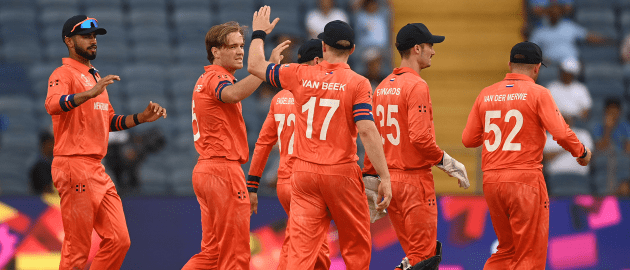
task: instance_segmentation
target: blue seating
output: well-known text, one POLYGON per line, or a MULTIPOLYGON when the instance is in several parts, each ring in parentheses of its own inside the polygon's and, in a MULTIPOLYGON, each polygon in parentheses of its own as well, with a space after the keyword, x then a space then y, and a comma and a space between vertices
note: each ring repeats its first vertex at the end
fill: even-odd
POLYGON ((610 80, 619 81, 623 80, 623 69, 621 65, 613 63, 603 62, 605 63, 595 63, 588 65, 584 66, 584 76, 586 81, 599 80, 610 80))
MULTIPOLYGON (((22 65, 18 64, 8 64, 0 62, 0 95, 24 95, 26 96, 31 95, 31 85, 27 75, 27 71, 22 65)), ((3 49, 4 53, 15 53, 10 50, 10 47, 8 51, 6 45, 3 49)), ((17 57, 16 60, 20 60, 17 57)))
POLYGON ((586 176, 575 174, 554 174, 550 175, 548 180, 550 193, 555 196, 571 196, 581 194, 591 194, 591 183, 590 179, 586 176))
POLYGON ((66 20, 76 15, 79 15, 80 13, 76 7, 64 6, 57 6, 43 9, 41 14, 39 18, 42 25, 53 26, 59 27, 58 28, 61 36, 61 30, 66 20))
MULTIPOLYGON (((74 9, 75 11, 78 7, 79 0, 36 0, 38 6, 44 10, 48 9, 61 8, 67 8, 71 10, 74 9)), ((77 12, 76 14, 72 15, 71 16, 66 18, 66 19, 78 14, 77 12)))
POLYGON ((597 8, 612 8, 616 5, 615 1, 607 0, 575 0, 574 2, 574 6, 576 10, 588 9, 597 8))
POLYGON ((199 77, 204 71, 203 66, 192 65, 187 63, 180 63, 182 64, 170 66, 166 74, 174 86, 178 81, 183 81, 185 86, 182 90, 175 87, 171 87, 171 91, 175 93, 182 93, 180 92, 192 93, 193 86, 196 81, 199 77))
POLYGON ((218 15, 218 23, 225 23, 231 21, 235 21, 242 25, 251 25, 254 10, 252 6, 251 10, 246 7, 245 6, 241 9, 222 10, 218 15))
POLYGON ((129 51, 128 47, 126 43, 121 41, 106 41, 107 39, 100 41, 97 37, 97 58, 95 63, 120 64, 128 62, 130 58, 129 51))
POLYGON ((8 7, 0 9, 0 25, 17 24, 29 24, 34 25, 36 22, 36 9, 29 7, 8 7))
POLYGON ((179 79, 181 80, 174 81, 171 86, 170 91, 174 96, 179 95, 191 97, 195 86, 196 80, 197 79, 179 79))
POLYGON ((590 81, 587 81, 586 84, 593 99, 602 100, 608 97, 615 97, 622 98, 625 91, 625 87, 621 81, 601 80, 594 80, 590 81))
POLYGON ((115 26, 122 27, 124 24, 124 16, 122 10, 118 7, 94 7, 90 6, 90 7, 86 9, 85 15, 89 17, 95 18, 98 20, 99 26, 103 27, 109 31, 109 27, 115 26))
POLYGON ((172 0, 172 4, 175 9, 175 10, 182 9, 188 9, 203 10, 207 11, 210 10, 212 2, 208 1, 190 0, 172 0))
POLYGON ((582 45, 579 47, 580 53, 580 57, 585 65, 589 63, 606 62, 619 63, 619 48, 612 46, 598 46, 582 45))
POLYGON ((165 0, 127 0, 129 7, 133 9, 161 9, 165 10, 166 8, 167 1, 165 0))
POLYGON ((192 169, 188 168, 182 168, 173 172, 172 177, 173 181, 172 183, 172 187, 175 195, 184 196, 195 196, 194 190, 192 184, 192 169))
MULTIPOLYGON (((5 46, 9 44, 14 44, 31 43, 34 45, 39 44, 39 34, 36 29, 35 25, 27 24, 9 24, 5 25, 0 25, 0 37, 3 42, 5 46)), ((58 36, 61 37, 61 31, 58 36)))
POLYGON ((134 27, 141 26, 148 26, 167 27, 167 15, 165 9, 149 9, 151 10, 143 9, 139 9, 137 10, 132 10, 129 14, 129 20, 130 24, 134 27))
POLYGON ((134 46, 132 52, 134 56, 136 62, 140 63, 144 63, 166 65, 170 64, 172 61, 172 51, 171 47, 167 44, 155 44, 146 43, 134 46))
POLYGON ((35 8, 35 1, 33 0, 2 0, 4 1, 0 1, 0 9, 4 10, 5 9, 15 8, 20 7, 31 8, 35 8))
POLYGON ((165 46, 170 46, 170 33, 167 28, 163 27, 151 26, 145 27, 135 27, 130 31, 128 32, 128 36, 129 40, 133 42, 136 46, 148 44, 158 44, 162 46, 167 45, 165 46))
MULTIPOLYGON (((123 0, 81 0, 82 3, 83 1, 83 6, 87 8, 101 7, 104 8, 119 8, 123 5, 123 0)), ((89 16, 91 15, 87 14, 85 14, 89 16)))
POLYGON ((198 25, 204 27, 208 27, 212 24, 213 16, 209 9, 187 8, 176 9, 173 15, 173 21, 176 26, 193 26, 198 25))
POLYGON ((127 109, 130 112, 141 112, 148 106, 150 101, 157 103, 164 107, 168 110, 169 104, 168 99, 165 95, 156 93, 150 93, 140 96, 133 96, 128 98, 127 109))
POLYGON ((57 61, 65 57, 69 57, 69 54, 67 46, 63 43, 61 42, 55 42, 47 45, 45 51, 44 50, 46 59, 50 62, 57 61))
POLYGON ((156 94, 162 95, 166 95, 164 83, 152 80, 136 80, 129 81, 126 85, 126 93, 128 97, 137 97, 148 96, 156 94))
POLYGON ((121 77, 124 76, 128 81, 141 80, 152 80, 154 81, 163 79, 165 76, 164 70, 162 66, 153 64, 136 64, 132 65, 128 65, 122 68, 121 77))
POLYGON ((198 66, 209 65, 209 61, 207 59, 207 52, 204 43, 200 42, 196 44, 180 44, 176 49, 176 58, 180 65, 198 66))
POLYGON ((614 28, 615 24, 615 14, 613 9, 590 8, 586 9, 582 9, 576 10, 575 14, 575 18, 576 22, 582 25, 588 26, 593 25, 606 26, 614 28))

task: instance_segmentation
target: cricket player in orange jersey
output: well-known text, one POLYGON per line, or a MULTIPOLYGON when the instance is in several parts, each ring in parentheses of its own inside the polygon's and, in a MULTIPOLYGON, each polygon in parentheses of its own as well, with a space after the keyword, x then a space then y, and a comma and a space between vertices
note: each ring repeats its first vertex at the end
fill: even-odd
MULTIPOLYGON (((207 33, 205 40, 208 60, 212 64, 204 67, 205 71, 199 78, 192 92, 192 128, 195 147, 200 156, 193 172, 193 187, 201 208, 202 231, 201 252, 193 256, 182 269, 249 269, 250 248, 249 243, 249 228, 251 212, 245 178, 241 165, 247 162, 249 154, 245 125, 242 114, 241 101, 253 93, 262 81, 254 76, 249 76, 237 83, 234 76, 235 71, 243 67, 244 49, 244 27, 235 22, 230 22, 213 26, 207 33)), ((280 44, 272 54, 278 63, 281 59, 280 52, 288 46, 280 44)))
POLYGON ((499 242, 498 251, 490 256, 483 269, 511 269, 544 269, 546 264, 549 224, 549 199, 542 171, 542 156, 547 130, 561 146, 572 154, 580 165, 586 166, 591 158, 591 151, 582 144, 563 119, 548 89, 536 84, 542 61, 542 51, 536 44, 529 42, 522 42, 515 45, 511 50, 509 66, 510 71, 503 80, 483 89, 475 101, 462 136, 462 142, 467 147, 482 147, 483 190, 489 209, 493 226, 499 242))
POLYGON ((368 269, 371 256, 370 217, 365 190, 358 164, 356 139, 359 132, 366 151, 382 180, 379 187, 379 196, 385 198, 378 205, 379 210, 386 209, 391 199, 391 185, 380 138, 371 114, 371 88, 367 79, 352 71, 347 63, 347 59, 354 50, 354 31, 346 22, 334 21, 327 24, 323 33, 318 36, 323 42, 323 62, 315 66, 292 64, 275 65, 264 60, 264 44, 265 30, 277 23, 278 19, 269 24, 270 7, 264 6, 254 14, 252 42, 249 54, 248 72, 276 86, 293 92, 297 112, 296 119, 294 152, 297 158, 293 166, 293 175, 289 234, 290 238, 287 269, 313 269, 321 246, 326 239, 326 235, 331 219, 337 223, 341 253, 348 270, 368 269))
MULTIPOLYGON (((388 209, 389 217, 406 256, 396 269, 411 270, 437 269, 441 256, 441 245, 437 240, 437 211, 435 191, 431 166, 437 166, 450 175, 458 178, 460 187, 469 188, 469 182, 464 165, 452 158, 438 147, 436 143, 431 102, 428 85, 419 75, 422 69, 430 67, 432 57, 435 53, 432 44, 444 42, 445 37, 432 35, 425 25, 421 23, 408 24, 400 29, 396 38, 396 46, 402 58, 400 67, 395 70, 379 84, 374 93, 373 107, 376 111, 377 127, 382 137, 384 150, 391 177, 393 198, 388 209)), ((366 156, 364 170, 367 193, 374 192, 369 190, 369 181, 373 181, 374 169, 366 156)))
POLYGON ((101 78, 97 70, 89 63, 96 58, 97 46, 96 36, 108 33, 105 29, 99 28, 97 20, 83 15, 78 15, 66 20, 62 30, 62 39, 68 48, 69 58, 62 58, 62 65, 51 74, 45 104, 46 109, 52 118, 55 142, 53 153, 54 157, 51 170, 54 184, 61 198, 61 209, 64 232, 64 237, 61 253, 60 269, 85 269, 91 245, 92 230, 94 229, 102 239, 99 249, 89 269, 119 269, 130 245, 130 241, 121 200, 111 179, 106 173, 101 161, 106 154, 110 131, 118 131, 130 128, 144 122, 152 122, 162 116, 166 119, 166 110, 156 103, 151 102, 143 112, 135 115, 116 115, 109 101, 106 86, 120 79, 117 75, 111 75, 101 78))
MULTIPOLYGON (((276 187, 278 198, 287 215, 290 216, 292 168, 295 161, 294 150, 294 133, 296 114, 293 95, 289 90, 281 90, 272 100, 269 112, 260 132, 252 158, 248 178, 248 189, 251 198, 255 198, 255 205, 257 205, 257 199, 256 194, 258 185, 272 148, 278 142, 280 153, 280 160, 277 175, 278 180, 276 187)), ((316 65, 323 60, 321 39, 312 39, 300 47, 298 51, 298 64, 316 65)), ((329 256, 329 249, 325 240, 317 257, 315 269, 329 269, 331 262, 329 256)), ((280 256, 278 270, 286 270, 286 265, 290 238, 288 231, 289 224, 287 222, 287 229, 280 256)))

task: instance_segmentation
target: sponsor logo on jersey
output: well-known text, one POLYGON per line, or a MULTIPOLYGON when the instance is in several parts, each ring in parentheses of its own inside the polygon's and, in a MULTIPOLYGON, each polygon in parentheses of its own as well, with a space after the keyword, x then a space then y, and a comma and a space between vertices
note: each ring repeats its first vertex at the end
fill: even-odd
POLYGON ((294 98, 290 98, 282 97, 277 99, 277 103, 275 104, 287 104, 289 105, 294 104, 294 98))
POLYGON ((108 111, 108 108, 109 104, 105 103, 98 102, 94 102, 94 108, 95 110, 99 110, 108 111))
POLYGON ((193 91, 197 92, 201 92, 201 90, 203 86, 204 85, 196 85, 195 90, 193 91))
POLYGON ((95 85, 83 74, 81 74, 81 78, 83 81, 84 86, 87 86, 92 87, 95 85))

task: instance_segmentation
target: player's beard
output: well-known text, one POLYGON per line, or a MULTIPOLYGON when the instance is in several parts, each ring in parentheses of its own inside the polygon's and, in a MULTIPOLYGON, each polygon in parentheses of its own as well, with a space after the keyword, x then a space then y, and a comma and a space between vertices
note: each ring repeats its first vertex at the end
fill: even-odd
POLYGON ((88 60, 94 60, 96 57, 96 51, 92 54, 86 50, 93 47, 96 49, 96 45, 92 45, 94 46, 90 46, 84 50, 79 47, 75 47, 76 54, 88 60))

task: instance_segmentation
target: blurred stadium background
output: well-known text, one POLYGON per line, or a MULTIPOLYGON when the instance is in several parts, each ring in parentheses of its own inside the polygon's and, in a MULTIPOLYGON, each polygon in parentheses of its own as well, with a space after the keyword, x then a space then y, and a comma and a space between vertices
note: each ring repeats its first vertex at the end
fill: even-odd
MULTIPOLYGON (((119 115, 140 112, 149 100, 159 103, 168 109, 169 117, 131 129, 128 133, 112 136, 105 165, 119 187, 127 214, 144 221, 152 219, 140 210, 145 205, 149 212, 164 215, 181 211, 192 213, 187 220, 174 223, 196 232, 184 243, 191 251, 178 256, 186 259, 196 251, 199 235, 198 212, 191 181, 192 169, 198 156, 192 144, 190 103, 193 86, 207 62, 204 40, 205 34, 212 25, 234 20, 250 26, 253 11, 263 4, 272 6, 272 17, 281 17, 280 22, 266 43, 267 53, 283 39, 292 39, 294 44, 285 57, 287 61, 296 58, 297 47, 310 38, 307 16, 321 5, 318 0, 0 0, 0 224, 0 246, 7 247, 6 239, 14 239, 13 244, 24 243, 34 231, 57 239, 34 249, 54 253, 48 257, 22 257, 20 269, 53 269, 59 237, 59 224, 47 226, 58 228, 44 234, 43 220, 55 224, 55 213, 43 216, 56 206, 55 194, 44 193, 41 201, 31 186, 31 167, 43 158, 40 146, 41 133, 51 132, 51 120, 44 107, 49 75, 69 53, 60 39, 61 28, 66 19, 79 13, 96 18, 109 34, 98 37, 98 56, 92 63, 102 75, 119 74, 123 80, 108 87, 111 104, 119 115), (4 227, 17 235, 15 239, 2 234, 4 227), (169 201, 181 207, 168 208, 169 201)), ((455 180, 438 170, 434 171, 436 191, 442 195, 481 195, 480 149, 465 149, 461 143, 461 133, 475 98, 482 88, 502 79, 507 71, 510 47, 526 38, 541 20, 532 12, 538 7, 525 0, 459 0, 441 1, 419 0, 378 0, 372 7, 362 0, 337 0, 332 2, 348 19, 357 32, 357 39, 373 29, 369 20, 386 23, 385 50, 377 50, 377 57, 370 44, 357 41, 357 50, 350 59, 352 68, 377 82, 399 63, 399 56, 393 45, 396 31, 409 22, 424 22, 434 34, 446 36, 446 42, 436 45, 433 66, 420 73, 430 86, 438 146, 466 165, 472 186, 467 190, 459 190, 455 180)), ((564 0, 573 8, 565 17, 608 38, 604 46, 578 42, 582 68, 577 78, 588 87, 593 103, 589 117, 575 124, 590 131, 604 122, 604 100, 612 96, 622 101, 621 121, 629 121, 629 99, 630 65, 623 62, 620 52, 625 37, 630 31, 630 0, 564 0)), ((594 162, 586 176, 568 173, 546 175, 551 195, 620 195, 630 176, 629 148, 614 152, 614 167, 604 157, 594 162)), ((630 202, 612 197, 585 197, 558 198, 563 216, 576 209, 588 209, 557 223, 568 228, 556 231, 559 235, 590 232, 603 227, 589 223, 589 215, 609 213, 613 218, 606 226, 623 227, 622 215, 629 216, 630 202)), ((270 85, 262 85, 255 94, 243 101, 243 113, 247 125, 249 146, 252 151, 274 92, 270 85)), ((278 222, 284 215, 275 205, 274 184, 278 158, 275 152, 267 164, 260 193, 270 197, 261 199, 274 211, 274 218, 253 216, 252 231, 269 227, 281 232, 278 222)), ((465 213, 482 211, 483 215, 467 220, 479 226, 469 227, 485 240, 480 246, 489 249, 475 252, 476 262, 454 261, 452 269, 480 269, 489 254, 494 232, 485 220, 486 210, 481 206, 465 213)), ((586 262, 562 264, 559 256, 560 263, 550 265, 551 269, 622 269, 616 266, 630 267, 630 260, 611 259, 610 268, 599 267, 605 253, 596 249, 586 262)), ((379 256, 389 257, 388 269, 399 261, 403 254, 389 230, 373 229, 383 245, 379 256)), ((141 252, 134 248, 137 236, 140 246, 168 245, 169 241, 147 242, 152 236, 135 227, 147 224, 130 217, 128 221, 133 242, 128 259, 141 252)), ((559 77, 560 63, 551 63, 541 71, 538 84, 546 85, 559 77)), ((473 238, 463 232, 439 234, 452 241, 447 247, 462 248, 473 238)), ((14 253, 0 253, 0 267, 15 267, 14 253)), ((613 254, 629 254, 630 250, 626 239, 613 254)), ((439 219, 463 225, 467 219, 453 219, 460 212, 439 219)), ((149 269, 140 264, 126 264, 124 269, 149 269)), ((484 205, 482 197, 462 197, 484 205)), ((236 72, 237 80, 247 76, 246 69, 236 72)), ((445 207, 449 201, 443 197, 439 206, 445 207)), ((590 235, 574 241, 591 241, 590 235)), ((244 164, 243 168, 246 174, 250 164, 244 164)), ((168 252, 158 258, 169 257, 168 252)))

